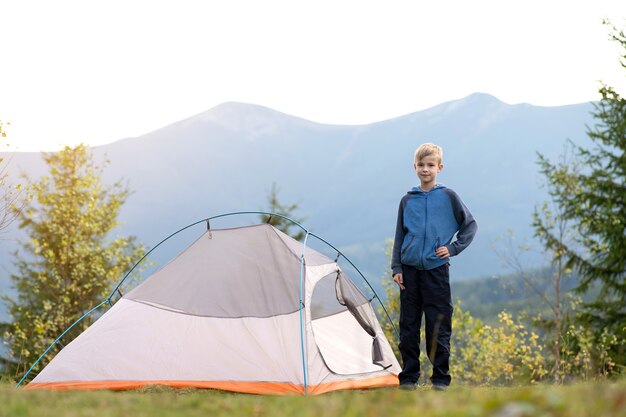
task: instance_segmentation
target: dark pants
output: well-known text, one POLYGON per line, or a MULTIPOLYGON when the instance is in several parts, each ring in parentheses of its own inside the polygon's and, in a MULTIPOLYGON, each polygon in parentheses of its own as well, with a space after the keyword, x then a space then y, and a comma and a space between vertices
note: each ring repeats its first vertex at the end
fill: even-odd
POLYGON ((452 311, 451 295, 449 281, 449 263, 431 270, 419 270, 411 266, 403 265, 403 284, 406 288, 400 292, 401 305, 400 312, 400 342, 399 349, 402 355, 403 369, 399 376, 400 383, 416 383, 420 375, 420 332, 422 316, 425 315, 426 339, 426 352, 433 367, 433 372, 431 378, 433 384, 449 385, 451 378, 449 374, 450 344, 452 311))

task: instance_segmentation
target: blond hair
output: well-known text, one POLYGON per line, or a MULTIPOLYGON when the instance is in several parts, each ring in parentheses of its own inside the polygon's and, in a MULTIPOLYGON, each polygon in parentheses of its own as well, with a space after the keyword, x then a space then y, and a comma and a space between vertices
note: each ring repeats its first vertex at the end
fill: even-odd
POLYGON ((414 157, 414 161, 417 162, 422 159, 428 156, 435 155, 438 159, 438 163, 441 164, 443 156, 443 151, 441 147, 437 145, 430 143, 424 143, 416 149, 414 157))

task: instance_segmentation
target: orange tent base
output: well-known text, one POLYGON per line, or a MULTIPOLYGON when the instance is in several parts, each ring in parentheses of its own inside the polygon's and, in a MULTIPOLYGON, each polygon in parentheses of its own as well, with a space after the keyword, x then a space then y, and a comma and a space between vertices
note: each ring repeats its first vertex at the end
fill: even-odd
MULTIPOLYGON (((115 390, 132 390, 154 385, 167 386, 175 388, 189 388, 212 389, 254 394, 266 394, 283 395, 294 394, 305 395, 304 386, 290 383, 270 382, 246 382, 224 381, 185 381, 157 380, 155 381, 102 381, 30 383, 24 389, 71 390, 98 390, 102 389, 115 390)), ((338 381, 316 385, 308 386, 308 393, 314 395, 321 394, 337 390, 360 389, 399 385, 397 375, 390 374, 367 379, 338 381)))

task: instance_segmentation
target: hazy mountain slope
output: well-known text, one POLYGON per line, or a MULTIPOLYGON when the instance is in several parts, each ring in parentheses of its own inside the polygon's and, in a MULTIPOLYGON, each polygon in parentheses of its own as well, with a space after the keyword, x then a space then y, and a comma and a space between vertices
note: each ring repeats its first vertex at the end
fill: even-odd
MULTIPOLYGON (((453 259, 453 280, 496 274, 504 271, 491 247, 497 237, 513 228, 520 237, 533 235, 529 226, 534 205, 545 199, 535 161, 537 150, 553 158, 560 153, 567 137, 579 143, 587 142, 585 125, 591 124, 591 103, 550 108, 527 105, 508 105, 489 95, 475 94, 462 99, 389 120, 362 126, 338 126, 318 124, 259 106, 239 103, 226 103, 205 112, 141 136, 94 148, 97 160, 107 157, 111 162, 104 176, 107 182, 124 179, 134 192, 123 209, 120 233, 137 235, 149 247, 182 226, 208 216, 231 211, 256 210, 265 207, 267 191, 275 181, 280 188, 279 198, 286 203, 299 202, 298 214, 306 217, 305 226, 346 252, 370 279, 377 280, 386 266, 383 241, 393 235, 398 202, 404 193, 417 183, 412 166, 413 151, 423 141, 432 141, 443 145, 445 167, 438 180, 456 190, 463 198, 479 222, 479 233, 473 245, 457 259, 453 259)), ((25 169, 35 178, 45 170, 39 154, 18 153, 13 156, 10 173, 14 178, 18 169, 25 169)), ((17 231, 13 230, 3 236, 0 264, 10 269, 17 231)), ((255 215, 240 219, 243 224, 255 222, 255 215)), ((178 249, 163 251, 163 260, 178 249)), ((6 287, 6 272, 0 280, 6 287)))

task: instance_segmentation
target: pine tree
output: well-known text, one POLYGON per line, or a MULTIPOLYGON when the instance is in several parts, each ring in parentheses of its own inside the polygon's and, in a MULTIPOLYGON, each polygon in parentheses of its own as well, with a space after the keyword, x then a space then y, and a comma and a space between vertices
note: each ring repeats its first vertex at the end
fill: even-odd
MULTIPOLYGON (((284 205, 278 201, 278 196, 279 190, 274 182, 267 196, 268 208, 266 211, 287 217, 299 223, 300 223, 305 219, 301 218, 297 219, 292 217, 294 211, 298 208, 298 204, 284 205)), ((295 226, 291 221, 279 216, 261 215, 261 219, 264 223, 268 223, 297 240, 302 240, 306 233, 300 229, 296 232, 290 235, 291 228, 295 226)))
MULTIPOLYGON (((26 232, 28 240, 21 243, 21 252, 15 253, 17 273, 11 276, 17 297, 3 297, 12 318, 12 323, 5 323, 4 339, 7 344, 16 375, 24 371, 55 339, 84 313, 107 298, 114 283, 120 280, 132 264, 144 251, 131 237, 111 238, 112 232, 118 224, 118 212, 128 196, 128 190, 119 183, 112 186, 103 185, 100 178, 104 165, 97 165, 86 146, 80 145, 73 148, 67 147, 57 153, 43 154, 50 172, 32 185, 33 200, 25 203, 24 209, 17 213, 20 228, 26 232)), ((83 320, 76 328, 76 335, 90 325, 92 320, 83 320)), ((44 366, 50 358, 46 357, 39 365, 44 366)))
MULTIPOLYGON (((613 361, 626 364, 626 157, 624 153, 626 146, 626 101, 610 86, 602 85, 600 89, 601 99, 595 106, 593 114, 596 124, 588 129, 587 133, 594 145, 590 150, 575 145, 576 165, 552 164, 544 155, 539 156, 540 171, 546 177, 554 199, 561 209, 565 219, 576 225, 577 237, 571 245, 561 245, 557 237, 543 229, 542 239, 547 249, 561 253, 567 267, 578 271, 583 277, 578 291, 585 292, 594 287, 599 288, 599 294, 595 301, 586 303, 583 310, 579 312, 579 319, 593 330, 598 346, 607 345, 602 340, 608 336, 617 338, 617 342, 611 344, 609 353, 613 361), (576 187, 568 186, 573 177, 576 181, 576 187)), ((611 38, 622 46, 622 65, 626 70, 626 37, 623 31, 618 31, 613 27, 611 38)))

